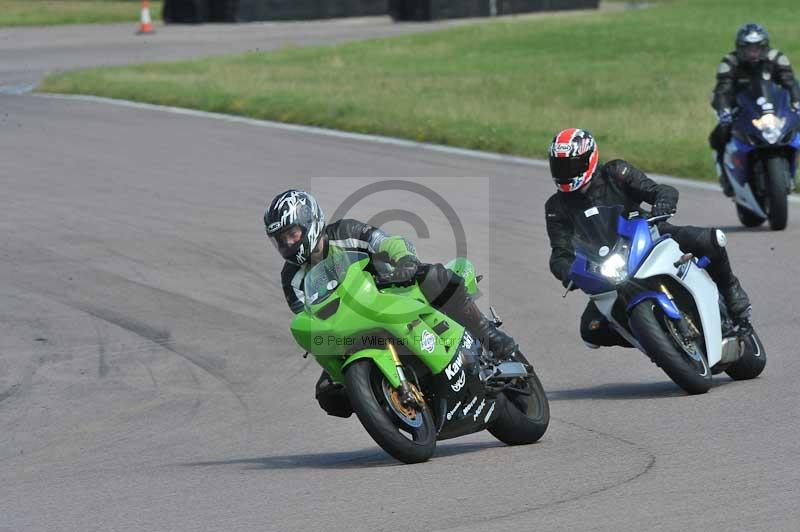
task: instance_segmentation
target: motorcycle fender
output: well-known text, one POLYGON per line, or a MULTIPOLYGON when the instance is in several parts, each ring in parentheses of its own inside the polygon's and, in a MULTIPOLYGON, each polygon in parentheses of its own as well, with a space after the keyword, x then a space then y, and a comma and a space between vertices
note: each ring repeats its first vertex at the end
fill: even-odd
POLYGON ((705 270, 699 267, 693 262, 680 275, 674 264, 683 255, 675 240, 669 239, 661 242, 654 248, 635 275, 636 279, 644 279, 661 275, 669 275, 685 288, 693 298, 699 314, 705 338, 706 352, 708 363, 711 368, 721 360, 721 323, 719 311, 719 295, 716 285, 705 270))
POLYGON ((681 318, 680 313, 672 300, 670 300, 668 296, 662 292, 650 291, 637 294, 628 304, 626 310, 630 313, 635 306, 647 299, 652 299, 656 301, 668 317, 678 320, 681 318))
POLYGON ((359 351, 349 356, 342 366, 344 372, 351 363, 357 360, 366 359, 372 359, 392 386, 396 388, 400 386, 400 379, 393 359, 388 349, 378 349, 368 348, 359 351))

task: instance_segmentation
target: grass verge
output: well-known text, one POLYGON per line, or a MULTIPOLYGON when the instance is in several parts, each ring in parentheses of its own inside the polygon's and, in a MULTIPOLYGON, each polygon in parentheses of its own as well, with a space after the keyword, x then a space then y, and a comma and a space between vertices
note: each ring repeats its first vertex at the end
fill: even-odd
MULTIPOLYGON (((229 57, 81 71, 46 78, 41 91, 90 94, 392 136, 542 158, 554 132, 573 125, 589 129, 598 137, 602 158, 623 157, 646 170, 692 177, 712 177, 713 169, 706 138, 715 121, 708 100, 719 58, 731 48, 737 26, 750 19, 758 2, 751 0, 672 0, 650 8, 585 14, 564 13, 542 18, 512 18, 424 34, 314 48, 291 48, 272 53, 252 53, 229 57)), ((796 0, 773 0, 769 10, 760 10, 760 20, 771 32, 773 44, 800 60, 800 41, 794 39, 796 0)))
MULTIPOLYGON (((0 27, 77 24, 127 22, 136 22, 140 18, 141 0, 0 0, 0 27)), ((159 20, 161 16, 161 2, 151 2, 151 15, 154 20, 159 20)))

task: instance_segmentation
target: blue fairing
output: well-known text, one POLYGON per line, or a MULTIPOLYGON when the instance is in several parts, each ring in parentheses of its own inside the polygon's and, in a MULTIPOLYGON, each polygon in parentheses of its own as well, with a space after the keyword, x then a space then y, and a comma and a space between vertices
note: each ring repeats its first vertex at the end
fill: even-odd
POLYGON ((618 224, 618 233, 622 236, 628 237, 631 242, 631 248, 628 263, 628 271, 631 276, 637 271, 653 246, 652 239, 647 221, 641 218, 635 218, 630 220, 620 217, 618 224))
MULTIPOLYGON (((790 145, 796 150, 800 150, 800 133, 796 133, 790 143, 790 145)), ((790 169, 792 177, 794 177, 796 173, 797 169, 797 157, 791 157, 790 162, 790 169)))
POLYGON ((726 173, 742 186, 750 181, 750 169, 749 158, 754 149, 767 149, 782 148, 795 153, 786 153, 790 163, 791 176, 794 176, 797 170, 796 151, 800 149, 800 133, 790 133, 800 128, 800 116, 790 108, 791 99, 788 91, 769 81, 764 81, 737 94, 737 105, 739 109, 734 125, 735 134, 726 150, 726 155, 724 163, 726 173), (772 144, 766 141, 761 131, 753 123, 766 114, 773 114, 783 120, 780 140, 772 144))
POLYGON ((729 162, 726 158, 726 168, 728 175, 734 178, 739 184, 743 185, 749 180, 748 165, 748 159, 749 153, 753 151, 754 147, 734 137, 732 141, 734 148, 729 162))
POLYGON ((647 299, 654 299, 668 316, 673 319, 680 319, 681 317, 680 313, 672 300, 669 299, 665 293, 653 291, 648 291, 637 294, 634 298, 632 298, 627 306, 627 311, 630 312, 638 304, 647 299))
POLYGON ((570 278, 578 288, 591 295, 598 294, 614 290, 614 285, 603 276, 594 274, 588 271, 587 266, 587 257, 579 252, 576 252, 576 257, 572 265, 570 273, 570 278))

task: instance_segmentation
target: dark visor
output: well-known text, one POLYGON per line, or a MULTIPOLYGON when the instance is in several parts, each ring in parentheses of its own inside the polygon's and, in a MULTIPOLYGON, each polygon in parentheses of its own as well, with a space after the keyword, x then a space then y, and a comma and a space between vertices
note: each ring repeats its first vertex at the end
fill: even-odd
POLYGON ((551 174, 557 183, 562 184, 568 184, 576 177, 580 176, 587 171, 592 152, 591 149, 579 157, 565 157, 564 158, 550 157, 550 164, 551 174))

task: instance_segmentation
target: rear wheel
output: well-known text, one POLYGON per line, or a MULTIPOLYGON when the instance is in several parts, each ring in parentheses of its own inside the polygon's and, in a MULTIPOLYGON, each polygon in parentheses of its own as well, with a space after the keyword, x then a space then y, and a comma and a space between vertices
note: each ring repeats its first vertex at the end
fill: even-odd
POLYGON ((788 195, 787 184, 791 178, 790 173, 789 161, 783 157, 776 156, 768 159, 765 164, 767 181, 767 211, 770 228, 774 230, 784 230, 788 221, 788 195))
POLYGON ((356 360, 345 372, 346 389, 352 406, 359 420, 373 439, 390 455, 404 463, 415 463, 427 461, 434 453, 436 442, 436 431, 432 415, 427 405, 420 407, 406 407, 400 401, 400 392, 391 386, 374 362, 368 359, 356 360))
POLYGON ((662 310, 650 301, 644 301, 633 308, 630 319, 630 325, 645 352, 649 354, 657 365, 679 386, 689 394, 701 394, 710 390, 712 374, 699 342, 685 339, 677 330, 674 322, 664 314, 662 310))
POLYGON ((755 331, 743 340, 744 346, 744 352, 741 358, 724 371, 732 378, 736 380, 746 380, 756 378, 764 370, 766 363, 766 352, 762 344, 755 331))
POLYGON ((745 227, 756 227, 760 226, 764 223, 765 219, 761 217, 749 210, 742 206, 737 204, 736 207, 737 214, 740 221, 745 227))
MULTIPOLYGON (((502 391, 498 397, 498 406, 501 410, 496 420, 486 429, 499 440, 509 445, 529 444, 538 441, 544 434, 548 428, 550 416, 549 405, 546 395, 539 379, 532 368, 528 377, 516 379, 515 387, 502 391)), ((521 353, 517 353, 516 357, 518 361, 530 366, 526 358, 521 353)))

